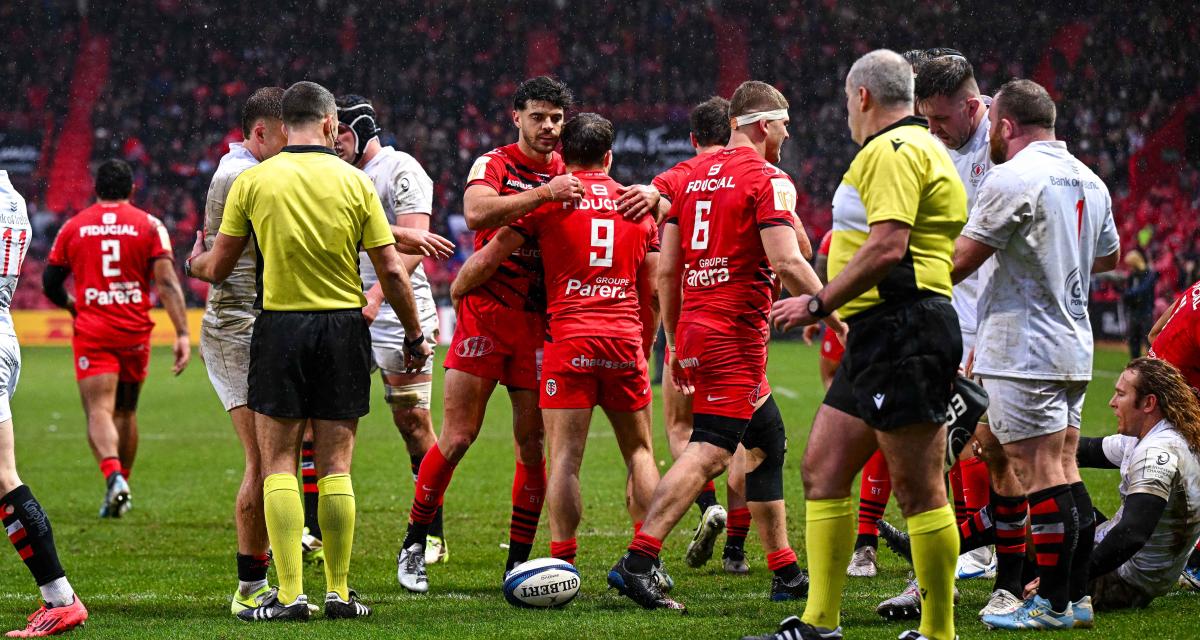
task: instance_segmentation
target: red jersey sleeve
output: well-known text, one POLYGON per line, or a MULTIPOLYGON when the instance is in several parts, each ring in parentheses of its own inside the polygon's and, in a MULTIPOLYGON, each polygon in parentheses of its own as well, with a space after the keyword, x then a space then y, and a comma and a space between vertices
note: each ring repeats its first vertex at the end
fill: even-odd
POLYGON ((490 187, 498 193, 502 192, 507 171, 505 163, 498 153, 488 153, 478 158, 472 166, 467 178, 466 186, 483 185, 490 187))
POLYGON ((172 247, 167 229, 156 217, 147 214, 147 223, 143 232, 143 239, 148 249, 147 255, 149 260, 173 257, 172 247))
POLYGON ((529 240, 534 238, 538 235, 543 224, 547 217, 554 214, 562 206, 556 207, 559 203, 556 202, 552 203, 547 203, 535 209, 509 225, 510 228, 529 240))
MULTIPOLYGON (((648 252, 651 253, 661 252, 661 240, 658 227, 651 223, 646 225, 648 240, 648 252)), ((646 218, 648 223, 649 218, 646 218)))
POLYGON ((828 256, 830 251, 832 239, 832 229, 824 234, 817 253, 820 255, 828 256))
POLYGON ((70 239, 74 234, 74 228, 73 219, 66 222, 60 229, 55 238, 54 242, 47 258, 47 264, 57 266, 70 266, 69 251, 69 246, 70 239))
POLYGON ((664 198, 673 203, 679 195, 681 184, 687 177, 686 170, 679 165, 673 167, 659 174, 652 180, 652 184, 660 193, 664 198))
POLYGON ((776 173, 768 175, 761 180, 755 199, 755 218, 759 229, 777 226, 785 226, 794 227, 794 214, 797 198, 796 190, 792 181, 785 173, 776 169, 768 164, 764 164, 764 173, 773 168, 776 173))

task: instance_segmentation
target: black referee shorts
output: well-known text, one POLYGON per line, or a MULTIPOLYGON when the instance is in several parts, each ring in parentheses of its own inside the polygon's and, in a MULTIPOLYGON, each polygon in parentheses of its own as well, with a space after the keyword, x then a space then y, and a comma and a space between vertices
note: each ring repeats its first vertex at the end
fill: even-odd
POLYGON ((250 347, 247 406, 254 411, 274 418, 338 420, 359 418, 369 413, 370 375, 372 360, 369 328, 359 309, 348 310, 307 312, 263 311, 255 322, 250 347))
POLYGON ((949 299, 941 296, 930 296, 908 304, 863 312, 849 320, 850 329, 844 356, 824 400, 824 404, 859 418, 875 429, 885 431, 912 424, 923 423, 944 424, 949 418, 948 407, 962 354, 961 334, 957 316, 949 299))

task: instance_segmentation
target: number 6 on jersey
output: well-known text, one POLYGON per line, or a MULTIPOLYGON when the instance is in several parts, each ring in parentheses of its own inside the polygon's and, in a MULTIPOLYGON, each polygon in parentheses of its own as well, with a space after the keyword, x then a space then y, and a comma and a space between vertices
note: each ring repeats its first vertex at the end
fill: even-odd
POLYGON ((696 201, 696 208, 695 221, 691 243, 692 250, 703 250, 708 248, 709 240, 709 224, 708 215, 711 211, 711 201, 696 201))

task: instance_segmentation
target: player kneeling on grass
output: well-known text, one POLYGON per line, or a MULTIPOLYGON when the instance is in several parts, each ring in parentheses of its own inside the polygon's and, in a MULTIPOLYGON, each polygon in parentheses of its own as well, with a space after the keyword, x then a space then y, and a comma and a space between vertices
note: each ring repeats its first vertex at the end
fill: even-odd
POLYGON ((766 390, 767 323, 777 272, 792 293, 814 293, 821 284, 801 253, 794 228, 795 188, 789 176, 774 166, 787 133, 788 103, 776 89, 760 81, 743 82, 731 99, 730 114, 737 124, 726 147, 696 163, 681 197, 673 203, 664 228, 658 287, 672 368, 672 382, 685 395, 693 396, 694 428, 688 446, 656 488, 642 529, 607 576, 610 585, 645 608, 685 608, 665 595, 653 571, 664 540, 708 481, 726 470, 739 443, 744 443, 748 454, 746 496, 778 584, 773 586, 773 598, 805 593, 808 584, 787 541, 782 488, 782 468, 786 444, 780 412, 766 390))
POLYGON ((28 486, 22 483, 16 471, 13 425, 10 402, 18 382, 21 364, 21 355, 9 309, 27 247, 32 234, 24 199, 15 191, 5 171, 0 171, 0 199, 8 213, 1 225, 6 245, 6 258, 0 266, 0 518, 14 547, 38 584, 44 603, 28 620, 27 628, 8 632, 8 637, 37 637, 61 633, 83 624, 89 613, 73 590, 59 561, 50 521, 28 486))
POLYGON ((609 121, 593 113, 582 113, 564 124, 561 139, 566 172, 581 180, 585 194, 579 200, 547 204, 502 230, 464 265, 451 289, 454 300, 490 278, 503 262, 529 239, 541 247, 548 301, 549 329, 544 349, 540 402, 549 446, 550 463, 547 502, 550 512, 551 556, 574 564, 577 550, 576 533, 582 514, 579 474, 593 408, 599 405, 609 417, 627 467, 628 507, 635 531, 639 531, 659 476, 652 452, 651 395, 646 358, 656 327, 653 312, 643 312, 652 303, 659 245, 657 228, 649 216, 630 222, 617 211, 615 197, 623 188, 607 175, 612 162, 613 127, 609 121))

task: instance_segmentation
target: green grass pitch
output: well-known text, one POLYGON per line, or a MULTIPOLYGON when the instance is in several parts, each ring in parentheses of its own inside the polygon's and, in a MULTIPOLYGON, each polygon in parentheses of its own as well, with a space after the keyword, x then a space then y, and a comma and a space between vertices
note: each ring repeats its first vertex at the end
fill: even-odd
MULTIPOLYGON (((306 626, 241 623, 229 615, 229 597, 235 587, 233 500, 242 472, 241 453, 226 414, 221 409, 198 358, 178 380, 169 375, 169 352, 157 349, 140 405, 141 449, 132 479, 134 510, 120 521, 96 518, 104 485, 86 444, 84 424, 67 348, 27 348, 14 406, 19 470, 49 512, 67 573, 92 613, 79 638, 545 638, 730 638, 772 630, 781 618, 801 611, 802 604, 769 602, 769 573, 753 530, 747 546, 752 573, 744 578, 724 575, 716 561, 697 571, 686 567, 681 557, 697 515, 693 509, 665 544, 664 557, 677 583, 674 595, 689 606, 689 613, 646 612, 606 589, 605 573, 630 540, 631 529, 623 508, 624 471, 610 429, 600 416, 593 425, 583 471, 585 512, 579 536, 582 595, 564 610, 522 611, 505 604, 499 585, 507 532, 513 460, 508 400, 502 393, 495 395, 482 436, 457 471, 445 502, 450 564, 430 567, 431 593, 419 597, 403 591, 395 581, 395 556, 413 494, 408 458, 381 399, 377 380, 372 413, 361 425, 353 474, 358 502, 358 525, 350 583, 375 610, 375 616, 363 621, 326 621, 317 616, 306 626)), ((792 438, 786 474, 792 544, 803 562, 804 547, 800 460, 811 419, 821 397, 815 349, 791 342, 772 345, 770 377, 792 438)), ((1144 611, 1100 615, 1093 635, 1108 638, 1197 638, 1200 596, 1176 590, 1144 611)), ((892 553, 881 549, 882 573, 875 580, 851 579, 846 590, 843 622, 848 638, 894 638, 908 626, 884 623, 873 611, 878 602, 902 589, 906 569, 892 553)), ((16 629, 36 605, 37 591, 15 553, 9 552, 0 575, 0 624, 16 629)), ((1092 435, 1111 433, 1116 424, 1106 405, 1124 355, 1105 348, 1097 355, 1097 372, 1085 410, 1085 431, 1092 435)), ((989 636, 973 615, 989 595, 989 582, 960 582, 959 633, 964 638, 989 636)), ((1098 508, 1112 514, 1117 504, 1115 471, 1085 473, 1098 508)), ((309 597, 321 602, 325 580, 318 566, 308 566, 304 578, 309 597)), ((657 455, 664 470, 670 463, 661 428, 661 415, 656 415, 657 455)), ((534 556, 548 556, 547 528, 542 526, 534 556)), ((435 390, 435 421, 440 419, 440 383, 435 390)))

